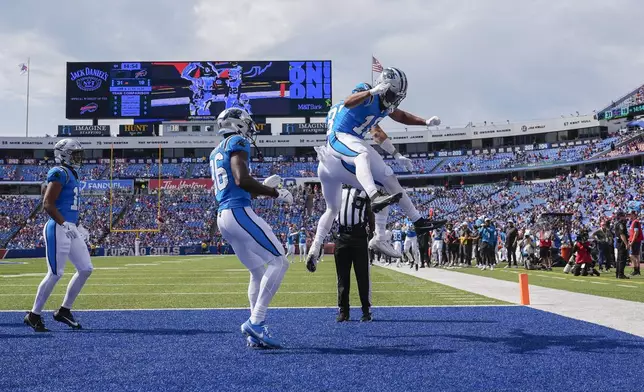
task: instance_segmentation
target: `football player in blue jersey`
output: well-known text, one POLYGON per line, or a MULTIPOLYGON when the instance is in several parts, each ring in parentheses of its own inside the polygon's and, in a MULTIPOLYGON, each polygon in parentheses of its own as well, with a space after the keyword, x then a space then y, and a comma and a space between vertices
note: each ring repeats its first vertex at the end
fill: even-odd
POLYGON ((292 224, 289 229, 287 235, 287 252, 286 256, 290 263, 293 263, 295 258, 295 243, 297 239, 298 235, 298 233, 294 224, 292 224))
POLYGON ((298 242, 300 258, 300 262, 302 262, 305 260, 305 256, 307 251, 307 235, 306 231, 304 227, 301 227, 299 233, 298 238, 298 242))
MULTIPOLYGON (((405 73, 396 68, 385 68, 373 87, 365 83, 359 84, 347 98, 331 108, 326 119, 328 127, 326 148, 327 154, 340 159, 345 166, 349 165, 362 189, 370 196, 372 209, 375 214, 398 201, 403 211, 414 224, 417 233, 422 234, 432 229, 436 225, 421 216, 404 190, 399 183, 392 170, 384 161, 382 157, 365 139, 365 135, 369 132, 376 143, 386 152, 391 155, 409 171, 413 169, 412 161, 398 152, 387 135, 377 124, 387 116, 402 124, 434 126, 440 125, 440 119, 434 116, 426 120, 399 109, 398 106, 406 96, 408 83, 405 73), (378 182, 385 191, 378 189, 378 182)), ((336 179, 325 182, 320 176, 323 194, 328 208, 319 221, 315 239, 310 249, 307 264, 313 268, 323 239, 329 231, 340 207, 342 182, 336 179)), ((372 246, 384 252, 389 252, 382 238, 384 227, 376 231, 372 246)), ((320 158, 320 166, 325 163, 320 158)))
MULTIPOLYGON (((403 251, 403 232, 401 228, 401 224, 398 222, 396 222, 392 231, 392 235, 393 245, 394 248, 397 252, 402 253, 403 251)), ((396 266, 400 268, 401 258, 397 258, 396 261, 396 266)))
POLYGON ((250 176, 248 164, 253 138, 256 133, 255 123, 242 108, 230 108, 225 110, 218 116, 219 134, 225 137, 210 155, 211 173, 219 206, 217 224, 222 235, 231 246, 239 259, 250 272, 250 281, 248 291, 251 315, 249 319, 241 325, 241 332, 247 336, 247 345, 253 347, 280 348, 280 342, 269 334, 265 321, 268 306, 280 286, 289 265, 282 245, 266 222, 254 213, 251 207, 251 195, 272 197, 278 201, 289 204, 293 202, 293 196, 287 189, 277 189, 281 182, 281 178, 275 174, 260 183, 250 176))
POLYGON ((417 235, 412 225, 406 222, 404 229, 405 235, 405 239, 403 248, 405 253, 407 257, 410 261, 410 268, 414 268, 418 270, 420 259, 420 255, 417 235))
POLYGON ((57 165, 49 170, 47 174, 47 183, 44 194, 43 207, 50 218, 46 223, 43 232, 45 240, 46 256, 48 271, 38 288, 33 308, 24 318, 24 323, 32 328, 37 332, 48 332, 41 317, 41 313, 55 286, 64 273, 65 264, 68 258, 77 270, 69 283, 62 305, 54 314, 54 320, 64 323, 74 329, 81 329, 81 326, 72 315, 71 310, 74 302, 93 270, 88 249, 84 241, 89 234, 82 226, 78 226, 80 199, 80 182, 77 171, 81 166, 83 158, 83 150, 81 145, 78 141, 71 139, 62 139, 54 145, 54 155, 57 165))

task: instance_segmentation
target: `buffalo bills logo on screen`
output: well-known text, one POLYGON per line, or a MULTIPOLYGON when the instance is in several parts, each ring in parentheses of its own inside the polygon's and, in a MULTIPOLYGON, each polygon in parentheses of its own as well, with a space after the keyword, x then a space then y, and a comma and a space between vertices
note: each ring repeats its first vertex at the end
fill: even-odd
POLYGON ((527 132, 528 129, 527 126, 523 125, 521 128, 522 132, 527 132))
POLYGON ((86 113, 90 113, 95 112, 98 108, 98 104, 94 102, 92 102, 82 106, 80 109, 80 115, 82 115, 86 113))
POLYGON ((70 73, 70 80, 75 81, 79 89, 83 91, 94 91, 100 88, 102 84, 102 82, 106 82, 108 77, 108 73, 99 69, 85 67, 85 68, 70 73))
POLYGON ((141 78, 147 76, 147 71, 146 69, 142 69, 135 73, 135 78, 141 78))

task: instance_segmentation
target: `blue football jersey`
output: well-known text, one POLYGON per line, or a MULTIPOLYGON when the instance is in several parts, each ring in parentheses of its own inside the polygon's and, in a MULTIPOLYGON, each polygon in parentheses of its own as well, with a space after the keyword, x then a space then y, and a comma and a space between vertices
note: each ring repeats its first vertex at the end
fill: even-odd
POLYGON ((76 174, 72 169, 62 166, 57 166, 50 169, 47 174, 47 183, 56 182, 60 183, 62 187, 61 191, 55 203, 56 207, 66 221, 74 224, 78 223, 80 200, 80 182, 76 174))
POLYGON ((402 231, 398 229, 394 229, 393 231, 392 229, 392 237, 394 242, 398 241, 402 241, 402 231))
MULTIPOLYGON (((376 125, 384 118, 393 112, 394 108, 392 107, 381 110, 380 97, 376 95, 371 97, 361 104, 355 107, 349 109, 344 106, 344 100, 331 107, 326 118, 327 125, 327 129, 331 131, 351 134, 360 138, 364 138, 367 132, 376 125)), ((365 83, 360 83, 351 93, 369 90, 371 87, 365 83)))
POLYGON ((414 229, 410 227, 411 228, 408 228, 406 232, 406 236, 412 238, 417 236, 417 235, 414 229))
POLYGON ((289 232, 287 236, 287 241, 288 245, 294 245, 295 239, 298 235, 298 233, 296 232, 289 232))
POLYGON ((304 232, 300 232, 299 235, 299 243, 301 244, 305 244, 306 242, 306 233, 304 232))
POLYGON ((251 198, 250 194, 235 184, 232 173, 230 160, 232 152, 239 151, 245 151, 250 157, 250 145, 249 141, 240 135, 234 135, 225 139, 211 152, 210 159, 211 176, 216 190, 216 199, 219 204, 219 211, 234 208, 246 207, 251 205, 251 198))

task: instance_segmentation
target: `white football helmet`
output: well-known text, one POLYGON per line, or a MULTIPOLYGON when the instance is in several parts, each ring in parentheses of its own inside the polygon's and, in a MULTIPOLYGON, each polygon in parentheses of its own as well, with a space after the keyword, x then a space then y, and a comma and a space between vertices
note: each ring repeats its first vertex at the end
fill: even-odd
POLYGON ((231 133, 236 133, 250 139, 257 133, 255 123, 250 116, 243 108, 233 107, 225 110, 220 113, 217 119, 217 121, 219 128, 218 134, 221 135, 231 133))
POLYGON ((56 163, 66 165, 74 168, 75 169, 79 169, 82 163, 84 156, 82 145, 77 140, 66 138, 57 142, 54 147, 54 156, 56 163))
POLYGON ((396 222, 395 224, 395 228, 397 229, 401 229, 401 224, 400 222, 396 222))
POLYGON ((408 84, 406 74, 399 69, 389 67, 391 68, 385 68, 376 80, 376 85, 384 83, 391 84, 388 90, 380 96, 382 104, 387 108, 391 107, 396 108, 406 96, 408 84))

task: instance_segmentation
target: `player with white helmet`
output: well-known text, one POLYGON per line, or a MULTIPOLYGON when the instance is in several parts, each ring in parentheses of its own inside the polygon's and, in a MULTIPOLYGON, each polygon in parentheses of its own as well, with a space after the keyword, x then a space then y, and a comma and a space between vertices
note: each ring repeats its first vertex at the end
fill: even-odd
POLYGON ((211 172, 217 199, 219 204, 217 224, 222 235, 231 246, 239 259, 250 271, 250 281, 248 292, 251 314, 250 318, 240 326, 242 333, 247 336, 247 344, 253 347, 264 346, 276 348, 280 347, 279 342, 269 334, 265 321, 268 306, 280 286, 289 264, 285 256, 284 248, 266 222, 254 213, 251 207, 251 194, 272 197, 278 201, 289 204, 293 202, 293 196, 288 190, 276 188, 281 184, 281 178, 275 174, 261 183, 252 178, 249 172, 248 163, 251 149, 256 131, 255 123, 243 109, 231 108, 223 111, 218 117, 219 133, 225 137, 210 155, 211 172))
POLYGON ((39 285, 32 310, 25 317, 23 322, 31 327, 37 332, 48 332, 42 320, 41 313, 55 286, 64 273, 64 268, 68 258, 77 271, 70 280, 62 305, 54 314, 54 320, 64 323, 74 329, 81 329, 80 325, 71 314, 71 309, 76 299, 93 270, 89 252, 85 242, 89 235, 88 231, 78 224, 79 218, 80 196, 80 181, 77 171, 81 166, 83 158, 83 150, 81 144, 73 139, 62 139, 54 145, 54 155, 57 165, 47 172, 47 184, 44 195, 43 208, 50 218, 46 223, 43 232, 45 240, 46 256, 48 270, 46 275, 39 285))
MULTIPOLYGON (((325 157, 333 156, 341 160, 343 165, 352 167, 360 189, 364 190, 370 197, 372 210, 377 213, 393 203, 399 202, 403 211, 414 224, 417 233, 422 234, 434 228, 434 224, 421 216, 412 203, 390 168, 384 162, 382 157, 365 139, 367 132, 371 133, 373 140, 386 152, 391 155, 409 171, 413 169, 412 161, 398 152, 387 135, 377 124, 387 116, 400 123, 408 125, 440 125, 440 119, 435 116, 428 119, 421 118, 399 109, 398 106, 406 96, 408 83, 405 73, 396 68, 386 68, 378 78, 374 87, 364 83, 359 84, 347 98, 331 108, 327 116, 327 143, 325 147, 317 149, 320 162, 317 172, 324 171, 325 157), (319 153, 325 148, 325 153, 319 153), (379 182, 382 189, 378 189, 379 182)), ((320 176, 322 192, 328 208, 320 219, 317 232, 307 259, 307 268, 314 271, 318 253, 324 238, 329 231, 340 208, 342 183, 339 178, 320 176)), ((383 224, 376 224, 373 247, 386 253, 390 251, 383 239, 385 229, 383 224)))

